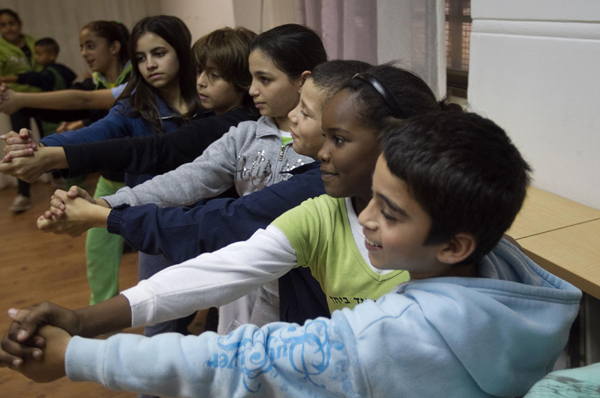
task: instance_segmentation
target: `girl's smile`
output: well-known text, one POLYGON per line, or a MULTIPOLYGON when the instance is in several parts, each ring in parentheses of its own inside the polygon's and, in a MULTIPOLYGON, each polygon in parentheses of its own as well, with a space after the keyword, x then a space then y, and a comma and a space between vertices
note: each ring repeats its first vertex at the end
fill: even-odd
POLYGON ((326 192, 333 197, 355 197, 361 200, 357 202, 355 210, 358 214, 370 199, 371 193, 372 174, 380 151, 376 132, 363 124, 357 115, 357 99, 347 90, 342 90, 333 96, 327 103, 323 111, 322 124, 325 140, 318 154, 321 164, 322 179, 324 183, 326 192))

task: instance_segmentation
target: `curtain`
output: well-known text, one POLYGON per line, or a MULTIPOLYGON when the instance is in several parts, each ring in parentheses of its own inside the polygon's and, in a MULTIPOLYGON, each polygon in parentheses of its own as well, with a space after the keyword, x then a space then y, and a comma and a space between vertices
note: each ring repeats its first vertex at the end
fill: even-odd
POLYGON ((356 59, 375 64, 379 64, 391 61, 399 61, 400 65, 413 71, 427 82, 438 97, 444 96, 446 92, 446 70, 444 16, 444 0, 295 0, 295 5, 298 16, 297 21, 314 29, 321 34, 330 59, 356 59))
POLYGON ((378 43, 378 59, 380 63, 399 60, 403 66, 407 67, 426 81, 438 97, 446 95, 445 23, 444 0, 405 0, 401 1, 385 0, 378 0, 378 31, 380 39, 378 43))
POLYGON ((377 2, 360 0, 297 0, 296 7, 299 17, 299 22, 316 30, 322 37, 329 59, 354 59, 377 64, 377 2))

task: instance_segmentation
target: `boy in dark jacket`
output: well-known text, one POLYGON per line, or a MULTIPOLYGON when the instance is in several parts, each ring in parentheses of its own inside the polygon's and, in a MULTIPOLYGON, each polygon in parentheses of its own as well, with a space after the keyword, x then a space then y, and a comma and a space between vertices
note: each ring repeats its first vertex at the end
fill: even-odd
POLYGON ((5 82, 15 82, 21 84, 26 84, 38 87, 44 92, 65 89, 71 86, 77 75, 71 69, 66 66, 55 62, 60 50, 56 41, 51 38, 43 38, 35 42, 34 51, 36 64, 42 66, 43 70, 39 72, 27 72, 1 78, 5 82))

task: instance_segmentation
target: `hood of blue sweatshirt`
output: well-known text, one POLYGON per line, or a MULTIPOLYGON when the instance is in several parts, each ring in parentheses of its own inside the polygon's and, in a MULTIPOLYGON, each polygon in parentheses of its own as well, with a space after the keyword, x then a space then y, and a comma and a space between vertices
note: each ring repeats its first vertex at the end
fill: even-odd
MULTIPOLYGON (((397 295, 387 295, 377 303, 384 308, 403 309, 402 317, 412 318, 411 325, 419 325, 419 335, 415 342, 418 348, 418 341, 434 341, 442 345, 434 356, 437 361, 459 364, 462 369, 453 376, 456 381, 461 377, 465 379, 464 385, 472 384, 474 388, 484 394, 495 396, 524 395, 532 385, 550 371, 568 339, 570 327, 578 312, 581 293, 579 289, 544 270, 513 245, 503 240, 478 265, 479 278, 448 277, 417 280, 401 285, 397 295)), ((395 330, 391 335, 402 336, 404 331, 395 330)), ((421 352, 426 355, 427 348, 421 352)))

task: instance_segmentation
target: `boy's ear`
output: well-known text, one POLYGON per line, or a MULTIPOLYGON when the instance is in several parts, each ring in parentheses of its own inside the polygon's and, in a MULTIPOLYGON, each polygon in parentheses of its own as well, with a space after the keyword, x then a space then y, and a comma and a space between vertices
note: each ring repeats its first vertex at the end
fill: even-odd
POLYGON ((110 51, 112 55, 116 55, 119 54, 121 48, 121 44, 119 41, 115 41, 111 44, 110 49, 110 51))
POLYGON ((444 245, 438 253, 437 257, 440 262, 451 265, 455 264, 469 257, 475 249, 477 244, 475 237, 469 233, 457 233, 451 240, 451 241, 444 245))
POLYGON ((298 92, 300 92, 301 89, 308 77, 309 76, 311 75, 311 71, 305 70, 307 71, 302 72, 302 73, 298 79, 297 81, 299 84, 298 88, 298 92))
POLYGON ((307 79, 312 73, 312 72, 307 70, 302 73, 300 77, 301 79, 301 86, 303 86, 307 79))

